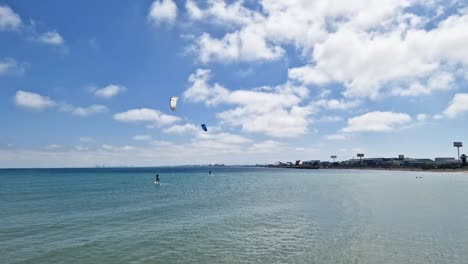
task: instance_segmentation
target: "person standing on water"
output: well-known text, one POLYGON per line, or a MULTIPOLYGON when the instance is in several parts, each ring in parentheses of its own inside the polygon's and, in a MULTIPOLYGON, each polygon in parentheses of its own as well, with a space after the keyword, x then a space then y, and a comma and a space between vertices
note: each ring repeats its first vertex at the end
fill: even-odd
POLYGON ((156 176, 156 183, 159 183, 160 182, 159 175, 158 173, 156 176))

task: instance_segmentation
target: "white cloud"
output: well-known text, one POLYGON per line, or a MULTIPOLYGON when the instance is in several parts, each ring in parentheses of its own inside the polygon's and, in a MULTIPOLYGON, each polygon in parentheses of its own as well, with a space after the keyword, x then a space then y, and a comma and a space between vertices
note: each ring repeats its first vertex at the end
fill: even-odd
POLYGON ((197 132, 200 128, 197 128, 197 126, 188 123, 184 125, 174 125, 165 129, 164 130, 165 133, 174 134, 180 134, 193 133, 197 132))
POLYGON ((9 6, 5 5, 0 5, 0 31, 3 30, 18 30, 22 23, 20 16, 13 11, 9 6))
POLYGON ((344 134, 330 134, 332 135, 327 135, 324 137, 328 140, 346 140, 350 137, 348 135, 344 134))
POLYGON ((288 74, 290 79, 309 85, 337 83, 344 89, 343 94, 348 97, 365 97, 375 99, 383 95, 413 96, 456 88, 453 77, 449 72, 468 64, 468 33, 468 10, 466 3, 439 1, 415 0, 391 0, 379 1, 357 0, 349 1, 327 0, 307 1, 293 0, 287 1, 281 0, 259 1, 257 7, 251 9, 245 1, 230 1, 212 0, 206 2, 201 9, 194 1, 187 1, 186 8, 192 20, 221 26, 222 35, 205 32, 200 34, 191 47, 201 62, 206 63, 214 61, 226 63, 244 61, 269 61, 277 59, 285 55, 285 49, 291 46, 296 47, 306 64, 289 70, 288 74), (414 13, 413 9, 421 9, 421 12, 414 13))
POLYGON ((60 46, 64 44, 64 40, 62 36, 56 31, 54 30, 55 31, 50 31, 43 33, 39 36, 38 36, 37 40, 42 43, 55 46, 60 46))
POLYGON ((0 59, 0 75, 13 74, 19 74, 19 75, 23 74, 27 65, 26 63, 21 63, 11 58, 3 58, 5 59, 0 59))
POLYGON ((107 86, 97 90, 94 93, 95 96, 108 99, 109 98, 111 98, 127 90, 126 89, 125 87, 120 85, 111 84, 107 86))
POLYGON ((134 151, 137 149, 133 146, 128 146, 130 145, 122 146, 117 146, 105 144, 104 144, 102 145, 101 146, 102 150, 110 152, 125 152, 134 151))
POLYGON ((306 66, 299 67, 295 68, 292 68, 288 70, 288 77, 291 79, 301 81, 306 84, 324 84, 329 82, 330 80, 329 75, 309 65, 306 66))
POLYGON ((455 84, 454 83, 455 79, 452 73, 442 72, 436 74, 428 79, 425 85, 422 84, 418 81, 409 85, 409 87, 405 89, 399 88, 393 89, 392 93, 396 95, 407 96, 430 95, 435 91, 446 91, 455 88, 455 84))
POLYGON ((114 120, 121 122, 134 123, 143 122, 147 122, 152 123, 159 126, 164 125, 169 125, 174 123, 180 120, 180 118, 175 116, 165 114, 157 110, 146 108, 142 108, 140 109, 132 109, 124 112, 118 113, 113 116, 114 120))
POLYGON ((187 0, 186 3, 186 9, 190 17, 193 19, 199 20, 200 19, 204 16, 203 11, 197 6, 195 2, 191 0, 187 0))
POLYGON ((321 107, 328 110, 345 110, 349 109, 354 108, 360 105, 362 102, 358 100, 349 100, 339 99, 341 100, 333 99, 321 99, 313 103, 316 106, 321 107))
POLYGON ((247 25, 260 20, 264 18, 258 13, 248 9, 244 7, 240 1, 235 1, 228 4, 222 0, 210 0, 207 4, 209 5, 202 9, 198 7, 196 3, 192 0, 188 0, 186 4, 186 8, 188 12, 190 17, 195 20, 201 20, 201 19, 213 22, 218 24, 222 26, 225 25, 247 25))
POLYGON ((15 100, 15 104, 20 107, 35 110, 41 110, 52 107, 56 105, 56 103, 48 97, 44 96, 41 95, 36 93, 19 90, 18 92, 17 90, 14 100, 15 100))
POLYGON ((57 150, 63 148, 63 146, 58 144, 51 144, 47 146, 44 148, 47 150, 57 150))
POLYGON ((215 141, 219 143, 232 144, 242 144, 251 142, 251 140, 247 138, 242 136, 224 132, 220 133, 207 133, 201 132, 196 134, 196 136, 198 140, 206 140, 215 141))
POLYGON ((172 145, 172 143, 168 141, 160 140, 154 140, 150 142, 151 145, 156 146, 167 146, 172 145))
POLYGON ((135 135, 133 138, 133 140, 138 141, 152 141, 152 136, 150 135, 135 135))
MULTIPOLYGON (((463 29, 468 27, 468 14, 463 15, 454 15, 439 23, 436 28, 428 31, 407 25, 382 33, 357 31, 348 27, 344 27, 335 33, 330 35, 325 41, 316 45, 313 54, 314 67, 309 68, 317 75, 327 76, 330 81, 336 81, 341 83, 346 87, 345 95, 355 97, 365 97, 376 98, 386 86, 392 88, 392 82, 400 82, 414 84, 408 89, 397 89, 393 94, 406 95, 428 94, 435 90, 449 90, 452 79, 450 75, 442 71, 450 64, 463 63, 468 63, 468 53, 461 47, 468 44, 468 32, 463 29), (440 75, 435 79, 429 80, 425 88, 419 83, 434 75, 440 75)), ((306 82, 311 80, 304 78, 302 80, 306 82)))
POLYGON ((108 111, 108 109, 106 106, 97 104, 91 105, 87 107, 78 107, 68 104, 63 104, 60 106, 60 110, 65 112, 69 112, 75 115, 84 117, 89 116, 96 114, 99 114, 104 113, 108 111))
POLYGON ((20 107, 35 110, 42 110, 44 109, 58 106, 59 110, 65 112, 69 112, 74 115, 81 116, 89 116, 95 114, 103 113, 108 111, 107 107, 103 105, 97 105, 97 104, 86 107, 77 107, 70 104, 62 103, 57 103, 48 97, 36 93, 19 90, 15 95, 15 104, 20 107))
POLYGON ((347 127, 343 128, 342 131, 346 133, 359 132, 388 132, 392 131, 397 128, 397 127, 411 122, 411 118, 409 115, 402 113, 385 112, 375 111, 376 112, 371 112, 355 117, 349 119, 347 127))
POLYGON ((249 153, 250 152, 261 153, 266 153, 274 151, 278 151, 281 146, 282 148, 282 144, 279 142, 271 140, 267 140, 267 141, 260 142, 258 143, 252 144, 252 146, 248 148, 249 153))
POLYGON ((295 137, 306 134, 310 121, 307 117, 315 111, 315 107, 310 105, 302 106, 299 104, 308 97, 308 90, 304 87, 298 86, 288 83, 274 87, 262 87, 262 89, 244 90, 238 90, 232 91, 216 83, 212 85, 208 83, 210 76, 210 70, 199 69, 188 78, 191 85, 184 93, 184 98, 189 101, 198 102, 202 102, 209 106, 215 106, 222 103, 235 106, 234 108, 218 113, 217 116, 224 124, 241 127, 243 132, 254 133, 260 133, 275 137, 295 137))
POLYGON ((198 38, 196 42, 190 49, 197 54, 200 61, 204 63, 215 61, 225 62, 240 61, 245 61, 249 62, 253 61, 262 60, 269 61, 277 59, 283 55, 284 51, 281 47, 271 45, 271 43, 266 42, 262 35, 262 31, 255 28, 249 28, 249 30, 227 34, 221 39, 212 38, 209 34, 205 33, 198 38))
POLYGON ((191 84, 191 86, 184 92, 183 96, 188 100, 194 102, 202 102, 209 106, 218 104, 226 99, 223 99, 228 96, 229 92, 226 88, 223 87, 218 84, 211 86, 207 83, 211 77, 210 70, 204 69, 197 69, 195 73, 191 74, 188 79, 191 84))
MULTIPOLYGON (((455 118, 461 115, 466 112, 468 112, 468 93, 457 93, 459 94, 455 94, 452 100, 449 105, 445 110, 443 113, 446 117, 453 118, 455 118)), ((436 118, 439 119, 441 118, 436 118)))
POLYGON ((218 0, 208 1, 207 7, 201 9, 192 1, 187 1, 186 8, 191 19, 214 22, 218 25, 230 27, 233 26, 245 26, 240 30, 228 33, 221 38, 215 38, 207 33, 203 33, 196 41, 191 50, 196 53, 201 62, 206 63, 213 61, 228 62, 238 61, 275 60, 284 55, 284 49, 275 45, 270 41, 266 37, 265 27, 257 22, 264 21, 264 17, 259 13, 245 8, 239 0, 228 4, 224 1, 218 0))
POLYGON ((428 116, 425 114, 418 114, 417 117, 418 122, 419 121, 423 121, 427 120, 428 116))
POLYGON ((196 141, 214 141, 218 143, 229 144, 239 144, 248 143, 252 141, 247 138, 242 136, 224 132, 217 132, 221 129, 214 127, 209 127, 209 133, 203 131, 201 127, 193 124, 188 123, 183 125, 174 125, 163 130, 165 133, 174 134, 184 135, 191 134, 193 138, 192 139, 196 141))
POLYGON ((73 114, 81 116, 87 116, 95 114, 104 113, 108 111, 108 109, 106 106, 102 105, 95 104, 87 107, 78 107, 73 110, 75 111, 72 111, 73 114))
POLYGON ((328 116, 323 116, 315 121, 322 122, 339 122, 343 121, 343 118, 340 116, 330 116, 326 115, 328 116))
POLYGON ((171 0, 157 0, 152 3, 152 4, 149 11, 148 18, 152 23, 157 24, 163 23, 165 22, 170 24, 174 23, 177 16, 177 7, 173 1, 171 0))

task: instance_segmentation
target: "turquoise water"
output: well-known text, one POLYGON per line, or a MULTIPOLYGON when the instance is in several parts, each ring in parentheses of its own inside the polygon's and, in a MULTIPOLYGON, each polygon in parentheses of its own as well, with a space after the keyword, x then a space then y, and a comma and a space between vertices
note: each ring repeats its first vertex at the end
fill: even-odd
POLYGON ((13 170, 0 170, 0 263, 347 263, 468 263, 468 174, 335 170, 300 170, 253 168, 198 168, 13 170), (161 186, 153 184, 155 173, 160 173, 161 186), (214 175, 208 175, 208 170, 212 170, 214 175))

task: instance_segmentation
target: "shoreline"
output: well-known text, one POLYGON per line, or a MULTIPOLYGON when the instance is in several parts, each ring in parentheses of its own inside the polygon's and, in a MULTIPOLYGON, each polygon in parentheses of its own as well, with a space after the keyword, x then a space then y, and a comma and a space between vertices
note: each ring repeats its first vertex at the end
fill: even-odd
POLYGON ((344 168, 322 168, 326 170, 329 169, 341 169, 362 170, 367 170, 388 171, 401 171, 422 172, 433 172, 452 173, 463 173, 468 174, 468 168, 456 169, 432 169, 412 168, 389 168, 369 167, 356 168, 351 167, 348 167, 344 168))
POLYGON ((427 169, 417 168, 405 167, 393 168, 371 167, 340 167, 320 168, 316 168, 296 167, 271 167, 269 168, 274 168, 297 169, 309 169, 332 170, 365 170, 388 171, 404 171, 417 172, 450 173, 459 173, 468 174, 468 167, 464 168, 454 169, 427 169))

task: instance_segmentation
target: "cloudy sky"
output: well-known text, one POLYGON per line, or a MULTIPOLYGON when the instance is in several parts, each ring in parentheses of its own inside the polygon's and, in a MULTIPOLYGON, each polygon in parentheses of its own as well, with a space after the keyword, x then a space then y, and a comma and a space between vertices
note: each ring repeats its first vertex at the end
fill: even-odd
POLYGON ((452 141, 468 141, 468 0, 254 0, 58 1, 0 1, 0 167, 42 167, 206 164, 211 163, 250 164, 290 160, 328 159, 335 154, 341 160, 351 158, 361 151, 368 157, 405 155, 415 157, 457 156, 452 141), (177 112, 172 112, 168 103, 171 96, 180 97, 177 112), (199 128, 203 122, 208 126, 208 133, 199 128))

